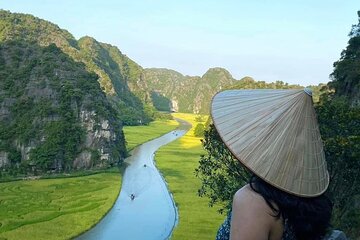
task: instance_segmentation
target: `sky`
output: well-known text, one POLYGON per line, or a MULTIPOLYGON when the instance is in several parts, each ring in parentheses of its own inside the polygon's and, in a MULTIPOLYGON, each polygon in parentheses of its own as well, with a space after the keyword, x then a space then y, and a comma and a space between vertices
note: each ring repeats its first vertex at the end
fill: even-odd
POLYGON ((346 47, 351 26, 358 23, 357 12, 360 8, 360 0, 207 0, 183 0, 179 1, 169 0, 63 0, 59 1, 49 0, 0 0, 0 8, 14 12, 27 13, 52 22, 73 34, 77 39, 85 35, 93 37, 99 41, 115 45, 125 54, 144 68, 152 67, 173 69, 185 75, 202 75, 211 67, 223 67, 230 71, 234 78, 239 79, 245 76, 250 76, 257 80, 270 82, 279 80, 293 84, 308 85, 329 82, 329 75, 333 69, 333 63, 339 59, 341 51, 346 47))

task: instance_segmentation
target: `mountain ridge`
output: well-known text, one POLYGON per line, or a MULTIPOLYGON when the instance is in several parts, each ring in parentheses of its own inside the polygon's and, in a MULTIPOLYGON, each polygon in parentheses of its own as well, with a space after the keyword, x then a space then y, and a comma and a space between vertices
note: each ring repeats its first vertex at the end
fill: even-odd
POLYGON ((29 14, 12 13, 8 11, 0 10, 0 42, 11 40, 19 40, 37 44, 41 46, 47 46, 53 43, 77 62, 83 62, 89 71, 94 72, 99 76, 99 82, 103 90, 114 102, 118 102, 120 104, 114 104, 115 109, 119 111, 119 114, 125 124, 130 125, 138 124, 139 122, 146 123, 151 120, 151 116, 145 112, 143 102, 130 91, 129 87, 126 83, 127 80, 134 81, 131 76, 125 75, 134 72, 136 68, 142 68, 127 57, 122 55, 121 51, 109 44, 102 43, 91 37, 85 36, 77 40, 66 30, 62 29, 57 25, 50 22, 33 16, 29 14), (128 112, 134 112, 134 117, 129 116, 128 112), (122 59, 116 62, 113 58, 122 59), (108 65, 103 62, 113 63, 108 65))
MULTIPOLYGON (((229 71, 220 67, 209 68, 202 76, 186 76, 176 71, 163 68, 143 68, 138 64, 120 51, 118 47, 98 41, 88 35, 76 40, 71 33, 48 21, 26 14, 12 13, 8 11, 0 10, 0 106, 0 168, 8 167, 20 171, 61 171, 82 168, 102 167, 115 165, 123 160, 126 155, 125 140, 122 131, 122 124, 127 125, 148 124, 155 116, 154 107, 159 110, 188 112, 207 115, 211 98, 218 90, 236 87, 271 85, 248 78, 244 81, 234 79, 229 71)), ((274 87, 284 87, 282 81, 274 87)))
POLYGON ((173 70, 164 68, 144 68, 143 77, 147 83, 148 89, 151 93, 154 106, 159 110, 166 111, 185 112, 199 114, 209 114, 211 97, 217 92, 221 90, 228 89, 271 88, 279 89, 300 88, 302 86, 288 84, 281 81, 267 83, 264 81, 256 81, 252 78, 247 76, 239 80, 235 79, 227 69, 220 67, 211 67, 201 76, 189 76, 173 70))

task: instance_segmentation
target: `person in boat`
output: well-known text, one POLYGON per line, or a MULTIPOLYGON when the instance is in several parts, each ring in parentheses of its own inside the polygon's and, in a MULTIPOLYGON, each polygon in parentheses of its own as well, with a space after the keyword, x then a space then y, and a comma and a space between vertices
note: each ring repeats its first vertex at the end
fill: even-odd
POLYGON ((323 147, 311 96, 311 91, 306 90, 228 90, 216 94, 212 101, 211 112, 213 123, 223 142, 237 160, 248 170, 253 174, 247 185, 238 190, 233 197, 232 209, 218 231, 216 240, 315 240, 323 238, 329 226, 332 209, 332 203, 324 193, 329 186, 329 174, 327 169, 323 147))

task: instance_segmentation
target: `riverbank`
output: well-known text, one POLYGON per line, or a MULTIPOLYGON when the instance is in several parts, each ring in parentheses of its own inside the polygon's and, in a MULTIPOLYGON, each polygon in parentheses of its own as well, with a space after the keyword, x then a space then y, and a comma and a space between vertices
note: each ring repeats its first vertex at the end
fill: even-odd
POLYGON ((198 115, 192 114, 173 113, 173 116, 191 123, 193 127, 183 137, 159 149, 155 157, 157 167, 165 178, 172 193, 178 208, 179 216, 179 222, 174 231, 171 239, 175 240, 192 239, 215 239, 216 232, 225 217, 217 212, 216 207, 210 208, 208 205, 209 200, 206 198, 200 198, 197 193, 200 186, 200 180, 195 177, 194 171, 197 166, 201 154, 205 153, 203 149, 199 138, 194 136, 194 129, 197 123, 195 119, 198 115))
POLYGON ((140 126, 124 126, 123 129, 124 135, 125 135, 127 151, 129 152, 137 146, 161 136, 171 131, 176 129, 179 125, 178 121, 172 120, 155 120, 148 125, 140 126))

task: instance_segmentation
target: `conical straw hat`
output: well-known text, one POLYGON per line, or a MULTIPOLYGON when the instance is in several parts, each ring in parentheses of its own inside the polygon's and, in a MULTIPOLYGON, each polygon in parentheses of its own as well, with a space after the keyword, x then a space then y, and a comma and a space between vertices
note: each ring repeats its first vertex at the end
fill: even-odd
POLYGON ((327 189, 329 182, 329 175, 327 169, 322 142, 310 91, 298 90, 228 90, 216 94, 212 100, 211 113, 215 127, 223 141, 237 159, 247 168, 259 177, 275 187, 291 194, 303 197, 314 197, 322 194, 327 189))

